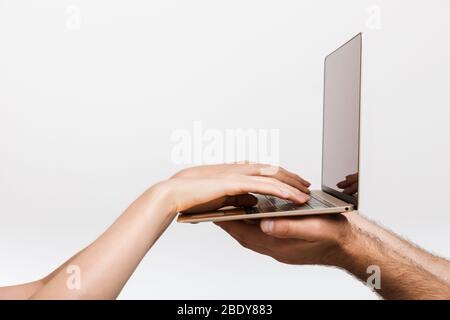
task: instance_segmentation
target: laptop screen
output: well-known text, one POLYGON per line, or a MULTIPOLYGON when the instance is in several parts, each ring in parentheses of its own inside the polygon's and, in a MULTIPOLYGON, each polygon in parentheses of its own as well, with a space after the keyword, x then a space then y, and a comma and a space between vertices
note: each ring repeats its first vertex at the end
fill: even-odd
POLYGON ((324 103, 322 169, 322 190, 357 206, 358 195, 359 163, 360 92, 361 88, 361 59, 362 35, 360 33, 325 58, 324 75, 324 103))

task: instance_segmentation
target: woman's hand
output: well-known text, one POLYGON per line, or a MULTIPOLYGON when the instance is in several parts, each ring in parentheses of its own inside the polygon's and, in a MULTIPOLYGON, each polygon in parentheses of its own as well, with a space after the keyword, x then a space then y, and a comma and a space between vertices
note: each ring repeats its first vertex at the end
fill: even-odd
POLYGON ((262 176, 274 178, 291 186, 298 189, 304 193, 309 194, 309 189, 310 183, 298 175, 277 166, 255 163, 234 163, 232 164, 206 165, 202 166, 193 167, 182 170, 173 176, 173 178, 208 178, 213 176, 231 174, 237 174, 251 176, 262 176))
POLYGON ((164 207, 169 208, 171 214, 188 211, 193 212, 210 209, 216 209, 227 205, 242 206, 250 206, 256 204, 256 198, 248 193, 271 195, 301 204, 309 200, 309 195, 301 191, 295 187, 274 177, 256 176, 250 175, 221 173, 204 178, 196 178, 174 177, 166 181, 161 182, 148 190, 148 193, 161 200, 164 207))
MULTIPOLYGON (((230 164, 209 165, 193 167, 182 170, 173 176, 170 180, 177 180, 183 183, 183 179, 193 179, 198 180, 194 183, 200 183, 199 179, 203 180, 202 183, 210 183, 216 186, 221 185, 225 181, 230 182, 234 179, 240 177, 240 183, 245 176, 249 177, 270 178, 268 179, 247 179, 247 181, 271 182, 282 183, 290 190, 298 195, 297 199, 289 199, 295 202, 303 203, 309 200, 309 189, 310 183, 299 176, 280 167, 263 164, 253 163, 234 163, 230 164), (291 188, 298 189, 299 193, 291 188)), ((244 193, 235 195, 226 195, 192 206, 187 209, 179 210, 184 212, 195 213, 203 212, 217 209, 226 206, 244 207, 249 206, 254 206, 257 202, 257 198, 250 194, 244 193)), ((183 195, 189 194, 190 190, 186 190, 186 192, 182 192, 183 195)), ((162 184, 168 184, 167 182, 162 184)))

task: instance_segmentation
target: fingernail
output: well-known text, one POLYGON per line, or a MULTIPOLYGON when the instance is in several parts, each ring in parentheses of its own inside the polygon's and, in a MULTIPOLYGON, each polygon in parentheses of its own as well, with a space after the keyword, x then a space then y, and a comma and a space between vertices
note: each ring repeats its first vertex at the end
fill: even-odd
POLYGON ((274 225, 274 221, 272 220, 263 220, 261 223, 261 228, 263 232, 267 233, 271 233, 273 230, 274 225))

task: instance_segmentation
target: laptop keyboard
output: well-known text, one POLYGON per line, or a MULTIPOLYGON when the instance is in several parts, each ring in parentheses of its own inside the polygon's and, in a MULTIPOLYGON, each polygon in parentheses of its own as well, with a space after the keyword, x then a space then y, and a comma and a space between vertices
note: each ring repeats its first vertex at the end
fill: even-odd
POLYGON ((262 196, 258 197, 259 200, 257 206, 245 208, 247 214, 257 213, 272 212, 278 212, 298 210, 306 210, 315 209, 335 207, 332 204, 311 194, 311 199, 306 203, 301 205, 290 201, 271 196, 262 196))

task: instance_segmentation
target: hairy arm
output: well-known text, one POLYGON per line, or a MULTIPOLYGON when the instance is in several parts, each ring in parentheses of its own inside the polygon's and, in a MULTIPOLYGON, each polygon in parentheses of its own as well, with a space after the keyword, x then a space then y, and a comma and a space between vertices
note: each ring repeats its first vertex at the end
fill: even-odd
POLYGON ((404 239, 387 229, 382 227, 374 222, 359 214, 346 214, 346 217, 355 228, 368 234, 375 238, 379 239, 379 241, 396 253, 398 259, 402 259, 405 263, 409 263, 413 262, 417 265, 426 270, 438 278, 446 282, 450 285, 450 261, 432 254, 404 239))
POLYGON ((378 226, 370 223, 370 233, 358 226, 353 226, 353 230, 346 243, 342 245, 339 254, 331 255, 330 263, 346 270, 364 282, 373 274, 379 271, 379 283, 370 280, 368 284, 385 299, 450 299, 450 285, 426 268, 432 263, 427 262, 422 266, 416 262, 418 248, 408 246, 408 251, 396 251, 405 247, 406 242, 389 233, 389 238, 386 237, 385 230, 378 226), (409 254, 410 257, 404 256, 409 254))
POLYGON ((387 299, 450 299, 450 285, 444 280, 448 270, 448 262, 444 259, 435 257, 420 249, 409 244, 404 240, 354 212, 343 215, 321 215, 292 218, 265 219, 258 225, 252 225, 242 222, 224 222, 218 224, 242 245, 252 250, 272 257, 281 262, 291 264, 317 264, 335 266, 343 269, 355 276, 363 282, 367 282, 378 294, 387 299), (379 281, 370 281, 373 277, 379 276, 379 281))

